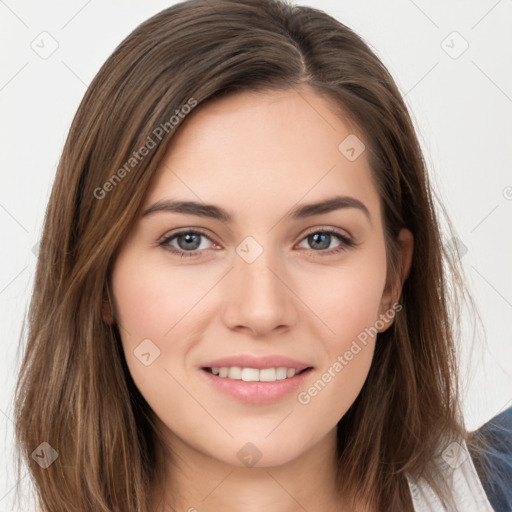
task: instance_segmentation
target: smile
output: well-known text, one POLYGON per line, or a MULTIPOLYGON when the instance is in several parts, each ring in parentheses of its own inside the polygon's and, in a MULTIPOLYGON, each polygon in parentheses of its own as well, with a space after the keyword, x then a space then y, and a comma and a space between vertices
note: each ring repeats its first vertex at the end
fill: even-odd
POLYGON ((314 370, 311 366, 296 373, 295 368, 280 367, 263 369, 235 367, 203 367, 200 372, 206 379, 208 384, 213 390, 243 403, 257 405, 262 405, 275 403, 296 392, 304 385, 305 381, 314 370))
POLYGON ((266 368, 260 369, 256 368, 232 366, 233 367, 220 367, 206 368, 207 371, 222 378, 227 378, 235 380, 241 380, 247 382, 273 382, 294 377, 295 375, 307 370, 308 368, 301 370, 293 368, 282 367, 272 368, 266 368))

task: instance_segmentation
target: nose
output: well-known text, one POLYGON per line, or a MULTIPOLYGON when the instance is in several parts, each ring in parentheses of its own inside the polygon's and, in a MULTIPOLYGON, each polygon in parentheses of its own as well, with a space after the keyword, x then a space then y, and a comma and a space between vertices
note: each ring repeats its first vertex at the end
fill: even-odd
POLYGON ((250 332, 254 336, 267 336, 275 330, 289 328, 297 321, 300 302, 294 294, 290 276, 286 271, 283 262, 279 262, 274 252, 266 248, 254 261, 250 262, 237 254, 235 258, 233 270, 228 274, 228 278, 225 283, 227 300, 223 312, 223 321, 230 329, 250 332))

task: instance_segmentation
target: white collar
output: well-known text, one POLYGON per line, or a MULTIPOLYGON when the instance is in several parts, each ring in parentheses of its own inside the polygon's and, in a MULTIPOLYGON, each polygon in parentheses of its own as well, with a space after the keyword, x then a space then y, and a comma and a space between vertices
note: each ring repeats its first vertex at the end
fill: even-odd
POLYGON ((427 482, 422 478, 415 482, 408 474, 407 477, 415 512, 495 512, 488 500, 477 473, 465 441, 451 443, 435 457, 439 473, 436 477, 445 481, 452 491, 454 502, 452 506, 443 504, 427 482))

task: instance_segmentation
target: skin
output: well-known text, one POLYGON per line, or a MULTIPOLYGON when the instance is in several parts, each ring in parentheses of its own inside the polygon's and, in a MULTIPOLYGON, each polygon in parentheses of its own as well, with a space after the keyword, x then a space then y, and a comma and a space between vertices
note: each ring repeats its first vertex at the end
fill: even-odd
MULTIPOLYGON (((307 404, 300 404, 295 392, 270 405, 249 405, 213 390, 199 369, 208 360, 239 353, 287 355, 315 366, 301 390, 309 388, 341 356, 364 329, 374 325, 393 303, 390 277, 386 275, 385 241, 378 193, 373 183, 365 152, 351 162, 337 149, 341 141, 356 131, 334 114, 331 103, 305 86, 301 91, 240 92, 197 109, 182 122, 153 181, 141 211, 162 199, 188 200, 212 203, 228 210, 234 217, 232 224, 209 218, 166 211, 139 217, 117 255, 111 281, 115 317, 121 327, 122 341, 127 363, 137 387, 148 402, 173 456, 162 457, 162 464, 170 476, 163 482, 165 510, 295 512, 300 506, 307 510, 347 510, 334 485, 336 425, 359 394, 368 374, 376 340, 370 337, 365 347, 307 404), (284 215, 296 205, 321 201, 335 195, 345 195, 358 199, 369 209, 370 221, 360 209, 346 208, 298 220, 287 220, 284 215), (201 228, 208 236, 200 237, 199 256, 183 258, 158 245, 168 234, 188 228, 201 228), (318 232, 318 227, 336 230, 358 243, 335 254, 321 256, 324 252, 344 244, 334 235, 316 243, 307 236, 318 232), (248 264, 235 250, 247 236, 253 237, 264 250, 256 260, 248 264), (161 354, 147 367, 133 353, 142 340, 149 338, 161 354), (263 454, 254 467, 247 467, 236 457, 239 450, 249 441, 263 454)), ((399 235, 403 268, 397 287, 409 272, 413 242, 411 233, 404 229, 399 235)), ((182 237, 169 242, 176 250, 191 251, 182 237)), ((389 319, 380 332, 392 325, 389 319)))

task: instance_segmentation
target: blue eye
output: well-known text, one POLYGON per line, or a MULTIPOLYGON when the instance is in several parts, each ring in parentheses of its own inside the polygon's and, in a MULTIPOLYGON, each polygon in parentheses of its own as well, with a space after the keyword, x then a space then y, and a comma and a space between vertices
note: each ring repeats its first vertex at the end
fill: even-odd
POLYGON ((354 246, 355 244, 349 237, 333 230, 319 230, 318 229, 305 236, 304 240, 306 240, 313 248, 314 252, 318 252, 320 256, 325 256, 335 254, 354 246), (333 236, 338 239, 341 243, 337 246, 326 251, 322 249, 328 249, 333 236))
POLYGON ((164 239, 159 245, 162 246, 174 254, 178 254, 182 257, 198 256, 197 252, 200 252, 201 242, 201 237, 211 241, 212 240, 203 233, 199 231, 187 230, 189 231, 182 231, 174 234, 164 239), (178 245, 178 249, 170 243, 176 239, 178 245))
MULTIPOLYGON (((201 247, 201 239, 203 238, 212 242, 211 238, 201 231, 195 230, 185 230, 173 234, 163 239, 158 245, 173 253, 182 257, 199 257, 206 247, 201 247), (170 243, 176 241, 177 247, 170 243)), ((356 245, 354 241, 347 236, 337 231, 331 230, 317 229, 304 237, 302 241, 307 241, 312 247, 311 251, 321 256, 326 256, 338 253, 356 245), (333 236, 338 239, 340 243, 335 247, 327 250, 331 244, 333 236)))

